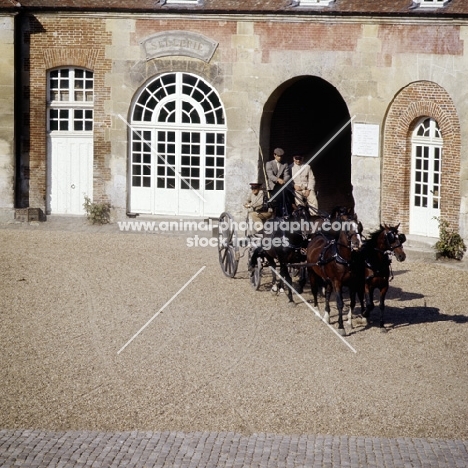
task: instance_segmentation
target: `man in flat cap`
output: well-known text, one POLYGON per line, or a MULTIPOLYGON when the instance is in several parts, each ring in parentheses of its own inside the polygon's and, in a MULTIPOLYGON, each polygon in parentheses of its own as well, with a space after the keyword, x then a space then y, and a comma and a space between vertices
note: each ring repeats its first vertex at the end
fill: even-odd
POLYGON ((264 222, 272 217, 272 213, 268 209, 266 205, 266 193, 262 189, 262 183, 250 183, 251 191, 243 207, 250 209, 249 216, 253 223, 255 231, 257 232, 261 230, 264 222))
POLYGON ((270 198, 273 197, 272 204, 277 208, 276 215, 281 216, 286 215, 285 210, 288 208, 285 206, 285 200, 288 194, 286 190, 281 190, 291 177, 288 164, 282 162, 282 158, 284 154, 284 150, 280 148, 276 148, 274 151, 274 159, 267 162, 265 166, 268 183, 268 189, 270 192, 270 198), (275 195, 279 192, 278 196, 275 195))
POLYGON ((294 202, 296 207, 303 206, 308 206, 309 211, 312 215, 316 214, 318 204, 315 189, 315 179, 313 173, 309 164, 303 164, 303 156, 299 155, 293 156, 293 162, 289 167, 292 179, 293 179, 289 185, 289 187, 294 196, 294 202))

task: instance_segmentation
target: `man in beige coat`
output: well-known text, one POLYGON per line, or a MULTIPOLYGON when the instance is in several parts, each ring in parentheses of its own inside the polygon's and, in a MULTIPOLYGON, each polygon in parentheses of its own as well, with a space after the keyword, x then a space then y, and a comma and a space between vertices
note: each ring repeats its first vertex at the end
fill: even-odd
POLYGON ((271 218, 272 214, 265 205, 265 195, 266 195, 262 189, 262 183, 250 183, 251 191, 243 207, 250 209, 249 215, 254 224, 254 230, 257 232, 261 230, 265 221, 271 218))
POLYGON ((308 206, 311 214, 316 214, 316 212, 318 205, 315 189, 315 179, 312 171, 310 165, 306 164, 303 164, 303 156, 297 155, 293 157, 293 163, 289 167, 292 179, 290 183, 291 190, 294 196, 296 206, 308 206))

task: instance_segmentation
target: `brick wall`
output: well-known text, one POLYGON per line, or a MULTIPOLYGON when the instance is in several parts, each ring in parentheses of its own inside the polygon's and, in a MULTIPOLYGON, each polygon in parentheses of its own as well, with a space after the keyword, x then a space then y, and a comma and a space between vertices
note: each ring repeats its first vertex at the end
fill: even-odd
POLYGON ((263 61, 268 63, 270 51, 279 50, 283 51, 294 50, 298 51, 302 50, 341 51, 352 51, 356 50, 358 40, 361 36, 362 28, 361 24, 328 24, 292 23, 269 23, 257 23, 255 26, 255 31, 261 38, 260 42, 263 55, 263 61))
POLYGON ((104 182, 110 179, 110 170, 106 161, 110 153, 110 142, 105 139, 105 129, 110 126, 110 117, 104 112, 104 102, 110 98, 110 88, 105 86, 105 74, 111 70, 111 61, 105 59, 105 45, 111 43, 110 34, 106 32, 104 20, 91 18, 68 18, 44 15, 29 18, 29 26, 26 30, 24 40, 29 46, 29 59, 25 64, 25 69, 30 71, 30 88, 25 89, 26 95, 30 95, 29 114, 25 115, 25 120, 29 121, 30 133, 30 191, 29 206, 46 210, 47 182, 46 178, 47 170, 46 110, 47 71, 56 67, 76 66, 91 69, 94 73, 94 132, 93 197, 95 201, 107 201, 104 189, 104 182))
POLYGON ((441 216, 447 220, 453 228, 459 228, 460 193, 460 174, 461 146, 460 125, 456 109, 451 98, 445 90, 435 83, 427 81, 419 81, 411 84, 402 90, 396 97, 390 107, 386 121, 384 131, 383 165, 382 172, 382 222, 393 224, 401 222, 402 230, 409 231, 409 218, 411 167, 411 137, 417 120, 424 116, 434 118, 439 124, 443 139, 441 194, 441 216))

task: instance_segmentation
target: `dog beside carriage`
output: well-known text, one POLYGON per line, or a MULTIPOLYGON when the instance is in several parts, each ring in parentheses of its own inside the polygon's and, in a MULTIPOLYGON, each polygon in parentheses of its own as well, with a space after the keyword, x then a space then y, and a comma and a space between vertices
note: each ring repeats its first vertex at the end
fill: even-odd
POLYGON ((338 333, 345 335, 343 316, 344 303, 343 296, 343 288, 347 287, 350 297, 350 310, 348 316, 348 325, 352 328, 352 320, 357 298, 361 307, 361 314, 365 323, 369 324, 374 306, 374 291, 379 290, 379 325, 381 330, 385 332, 385 299, 392 276, 391 262, 394 256, 401 263, 406 257, 403 246, 406 239, 405 235, 399 232, 399 225, 395 226, 382 225, 376 230, 365 237, 362 226, 353 210, 345 207, 337 207, 329 214, 320 212, 312 216, 307 208, 299 207, 288 216, 268 219, 265 224, 263 232, 260 236, 256 233, 247 236, 246 246, 242 247, 231 215, 223 213, 219 220, 221 226, 218 245, 220 265, 225 276, 235 277, 242 249, 248 253, 248 267, 252 286, 258 291, 265 268, 271 269, 273 276, 272 291, 277 292, 283 288, 287 294, 289 302, 294 304, 293 293, 301 294, 308 280, 310 284, 314 307, 318 307, 318 292, 321 287, 325 288, 325 306, 324 319, 329 323, 331 293, 335 293, 338 316, 338 333), (291 270, 299 273, 299 284, 295 289, 292 285, 291 270))

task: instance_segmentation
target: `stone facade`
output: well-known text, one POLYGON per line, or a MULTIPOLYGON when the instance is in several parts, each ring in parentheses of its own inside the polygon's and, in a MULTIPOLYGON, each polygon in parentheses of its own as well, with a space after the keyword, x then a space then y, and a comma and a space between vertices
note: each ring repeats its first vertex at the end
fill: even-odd
MULTIPOLYGON (((409 206, 411 146, 409 140, 415 120, 424 116, 437 119, 444 137, 441 215, 468 236, 468 135, 462 125, 468 118, 467 91, 463 85, 468 68, 468 53, 465 47, 468 31, 468 20, 438 17, 412 18, 369 17, 271 14, 215 15, 187 14, 183 12, 150 14, 128 13, 50 13, 41 11, 27 17, 23 33, 26 81, 24 85, 24 118, 26 123, 23 150, 29 157, 29 206, 47 209, 46 75, 49 70, 61 66, 80 66, 94 71, 95 81, 94 148, 94 200, 111 202, 115 218, 122 218, 129 209, 129 129, 127 124, 136 94, 154 77, 166 72, 187 72, 201 77, 218 92, 225 109, 227 125, 226 184, 226 210, 239 217, 244 217, 241 206, 251 181, 263 178, 260 155, 269 160, 274 146, 283 146, 289 159, 297 152, 313 156, 346 122, 353 121, 340 137, 342 141, 325 147, 311 165, 320 185, 319 202, 322 209, 341 203, 353 205, 367 228, 377 227, 380 222, 401 223, 404 231, 410 229, 409 206), (378 141, 373 143, 374 157, 351 153, 355 124, 377 125, 378 141), (186 41, 166 43, 169 54, 156 50, 151 38, 163 36, 179 37, 185 31, 189 32, 186 41), (198 35, 214 45, 208 57, 194 50, 194 38, 198 35), (306 95, 304 104, 314 109, 302 109, 300 95, 304 91, 306 95)), ((3 190, 13 199, 6 182, 13 176, 2 168, 3 190)))
POLYGON ((14 39, 14 15, 0 15, 0 88, 1 92, 0 103, 0 113, 1 117, 0 122, 0 220, 11 219, 14 213, 14 208, 15 165, 15 127, 14 123, 15 111, 14 88, 15 84, 14 80, 15 74, 14 39))

